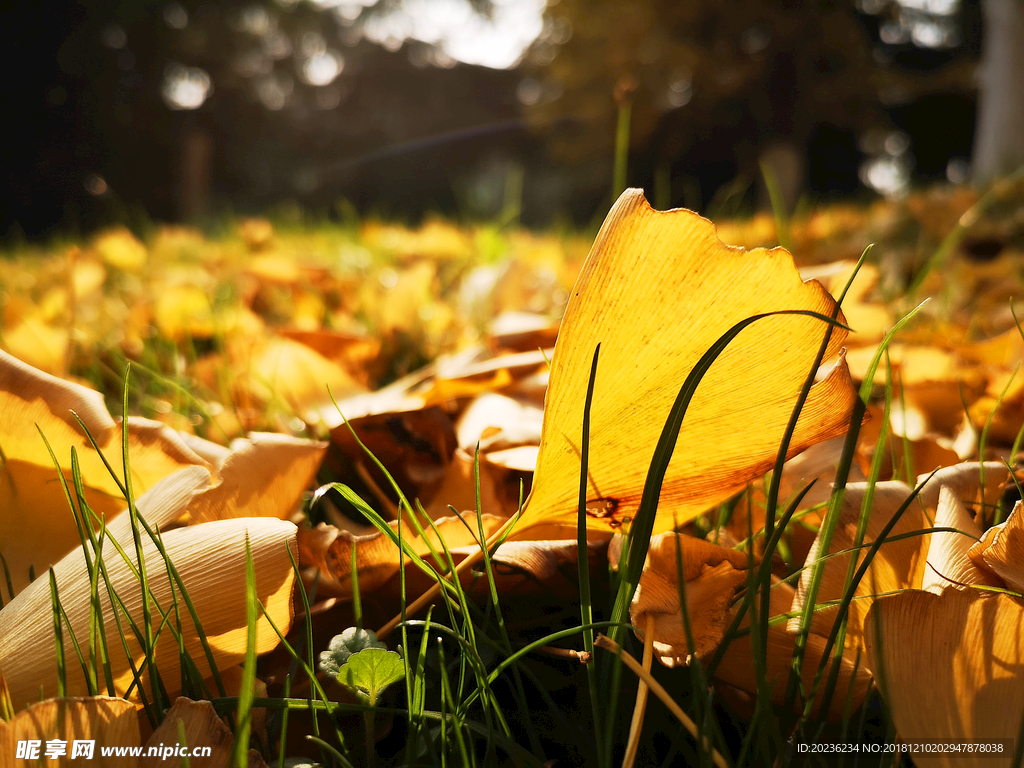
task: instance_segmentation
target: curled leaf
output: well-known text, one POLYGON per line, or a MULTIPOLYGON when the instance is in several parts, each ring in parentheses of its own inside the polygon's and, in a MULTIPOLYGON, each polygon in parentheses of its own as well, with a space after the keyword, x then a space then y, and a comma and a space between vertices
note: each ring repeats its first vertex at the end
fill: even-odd
MULTIPOLYGON (((868 664, 878 677, 899 737, 904 740, 935 739, 1017 739, 1024 710, 1024 643, 1024 601, 1010 596, 948 587, 937 594, 914 590, 876 600, 868 614, 865 627, 868 664)), ((1012 746, 1002 757, 969 753, 937 755, 922 763, 953 767, 1011 765, 1012 746)))
MULTIPOLYGON (((250 545, 256 573, 256 593, 268 614, 282 631, 287 631, 292 617, 291 594, 295 576, 287 549, 294 546, 295 526, 288 522, 261 517, 214 522, 170 531, 161 536, 170 561, 174 564, 195 606, 218 668, 233 666, 244 659, 246 648, 246 538, 250 545)), ((57 691, 58 670, 53 637, 50 585, 46 578, 32 583, 0 611, 0 665, 16 708, 57 691)), ((66 556, 54 568, 58 596, 74 635, 84 643, 89 634, 91 607, 90 573, 80 549, 66 556)), ((138 565, 131 537, 117 536, 129 559, 127 563, 108 540, 102 551, 109 585, 118 594, 137 626, 142 626, 142 594, 132 568, 138 565)), ((99 591, 115 690, 125 696, 135 677, 118 637, 118 627, 105 589, 99 591)), ((143 549, 152 597, 164 612, 172 608, 172 594, 166 565, 154 542, 144 535, 143 549)), ((156 664, 165 685, 171 688, 181 680, 179 647, 166 629, 156 647, 156 664)), ((204 651, 188 618, 183 619, 184 647, 201 671, 209 672, 204 651)), ((275 648, 279 638, 263 617, 257 623, 257 653, 275 648)), ((74 695, 87 692, 84 672, 80 664, 67 664, 67 691, 74 695)), ((129 630, 126 640, 136 669, 145 653, 129 630)))
MULTIPOLYGON (((4 458, 0 473, 0 550, 6 559, 16 592, 28 585, 30 566, 39 574, 80 543, 78 531, 46 444, 50 444, 69 486, 72 482, 71 450, 77 451, 85 498, 94 511, 109 518, 126 506, 120 489, 86 435, 87 429, 116 473, 124 480, 120 427, 109 414, 100 393, 46 374, 0 351, 0 449, 4 458)), ((178 434, 163 424, 145 419, 128 418, 128 438, 133 487, 139 495, 170 474, 189 466, 209 467, 208 463, 185 444, 178 434)))

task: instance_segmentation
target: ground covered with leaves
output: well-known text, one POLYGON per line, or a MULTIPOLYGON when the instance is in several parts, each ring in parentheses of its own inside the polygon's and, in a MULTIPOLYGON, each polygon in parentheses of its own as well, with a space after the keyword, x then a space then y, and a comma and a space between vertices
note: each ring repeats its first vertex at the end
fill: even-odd
POLYGON ((1019 322, 1024 272, 1024 185, 1011 178, 984 192, 949 186, 866 207, 832 205, 789 221, 782 216, 711 222, 687 211, 655 212, 635 189, 618 199, 596 236, 429 222, 415 229, 378 222, 302 226, 247 219, 215 236, 184 228, 104 232, 88 242, 19 249, 0 259, 3 310, 0 361, 0 763, 79 765, 75 744, 212 747, 212 756, 103 757, 113 764, 264 765, 834 765, 837 751, 859 764, 1012 765, 1024 751, 1024 526, 1017 459, 1024 433, 1024 333, 1019 322), (911 755, 891 747, 944 739, 948 751, 911 755))

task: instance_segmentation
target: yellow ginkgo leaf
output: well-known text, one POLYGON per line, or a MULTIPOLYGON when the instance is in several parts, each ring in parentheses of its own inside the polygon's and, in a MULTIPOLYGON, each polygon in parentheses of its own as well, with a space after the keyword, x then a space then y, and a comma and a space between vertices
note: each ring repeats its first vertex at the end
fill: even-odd
MULTIPOLYGON (((522 527, 541 522, 576 524, 583 410, 594 349, 601 345, 592 409, 589 451, 588 526, 613 531, 633 519, 655 447, 680 387, 699 359, 735 324, 761 313, 800 310, 830 316, 836 312, 835 302, 817 282, 802 282, 789 253, 781 249, 748 251, 723 245, 710 222, 687 210, 653 211, 639 190, 628 190, 620 197, 604 223, 572 293, 554 351, 537 470, 522 527)), ((672 505, 674 516, 662 515, 654 526, 656 533, 688 520, 734 494, 773 465, 798 396, 829 326, 818 318, 799 315, 776 315, 757 321, 737 336, 702 379, 683 421, 661 493, 662 504, 672 505)), ((847 430, 855 395, 845 363, 841 361, 810 390, 789 449, 789 455, 847 430)), ((838 354, 845 334, 833 327, 827 354, 838 354)))
POLYGON ((231 452, 215 468, 220 481, 207 491, 198 495, 189 505, 188 514, 192 523, 239 517, 266 517, 287 518, 315 477, 327 447, 327 443, 271 433, 253 433, 246 439, 237 439, 232 443, 231 452))
MULTIPOLYGON (((126 507, 120 489, 72 413, 77 414, 119 477, 123 478, 122 431, 106 409, 101 393, 41 372, 0 351, 0 450, 4 459, 0 471, 0 552, 6 559, 16 593, 27 584, 30 566, 39 574, 81 542, 76 525, 42 435, 50 445, 70 486, 71 482, 71 449, 76 448, 86 498, 95 513, 109 516, 126 507)), ((172 429, 155 421, 129 418, 129 458, 135 494, 142 494, 163 478, 187 466, 209 467, 207 462, 189 448, 172 429)))
POLYGON ((104 262, 119 269, 129 272, 140 272, 147 262, 147 249, 128 229, 122 227, 104 232, 96 240, 93 247, 96 252, 104 262))
POLYGON ((137 747, 140 742, 139 721, 135 704, 115 697, 97 696, 86 698, 59 698, 36 702, 7 722, 0 722, 0 764, 5 766, 45 764, 54 768, 82 765, 85 761, 99 768, 132 768, 137 764, 136 757, 119 757, 115 759, 103 756, 101 750, 107 747, 137 747), (18 742, 36 741, 38 763, 33 759, 16 760, 18 742), (46 743, 53 740, 64 741, 64 755, 47 758, 46 743), (88 741, 92 741, 92 752, 88 752, 88 741))
MULTIPOLYGON (((240 664, 246 654, 246 541, 250 547, 256 575, 255 591, 267 615, 283 633, 291 625, 294 572, 288 548, 295 550, 296 527, 290 522, 265 518, 244 518, 207 523, 169 531, 161 536, 167 555, 177 570, 199 617, 218 669, 240 664)), ((42 696, 53 696, 57 693, 58 665, 53 635, 50 580, 44 577, 32 583, 0 611, 0 665, 16 709, 42 696)), ((81 548, 69 554, 52 568, 59 599, 66 616, 65 628, 77 638, 88 638, 92 613, 90 574, 81 548)), ((108 538, 103 549, 106 582, 117 595, 137 626, 142 626, 142 595, 134 567, 138 561, 131 537, 115 525, 111 527, 128 557, 127 563, 108 538)), ((126 633, 131 664, 117 638, 125 617, 115 617, 106 592, 101 590, 101 611, 107 637, 111 674, 117 694, 126 695, 133 687, 132 663, 137 670, 144 654, 133 632, 126 633)), ((143 548, 154 610, 169 611, 181 594, 176 584, 172 592, 167 567, 155 544, 143 533, 143 548)), ((155 660, 162 679, 172 696, 181 680, 181 657, 176 639, 165 628, 156 644, 155 660)), ((182 624, 183 646, 204 675, 210 673, 203 648, 189 618, 182 624)), ((256 651, 261 654, 274 648, 280 640, 264 616, 257 621, 256 651)), ((82 664, 69 663, 66 670, 67 694, 84 695, 88 690, 82 664)), ((181 502, 190 498, 186 489, 179 489, 181 502)))
POLYGON ((948 586, 939 594, 913 590, 877 599, 868 613, 865 628, 867 663, 879 680, 899 737, 904 740, 951 739, 961 742, 973 739, 1008 739, 1002 756, 966 753, 915 757, 915 764, 945 766, 1011 766, 1013 743, 1018 736, 1024 709, 1024 634, 1024 601, 1012 596, 948 586))

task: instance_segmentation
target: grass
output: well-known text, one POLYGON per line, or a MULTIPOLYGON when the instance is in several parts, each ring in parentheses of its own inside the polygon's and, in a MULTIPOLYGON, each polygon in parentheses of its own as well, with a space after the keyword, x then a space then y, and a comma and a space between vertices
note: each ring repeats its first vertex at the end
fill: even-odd
MULTIPOLYGON (((541 765, 553 756, 579 764, 614 765, 620 760, 626 733, 624 720, 637 675, 645 676, 662 699, 670 689, 678 693, 666 709, 651 704, 640 757, 649 765, 653 726, 668 729, 665 722, 677 718, 689 723, 689 737, 673 739, 662 765, 678 757, 699 765, 757 765, 791 751, 792 739, 809 727, 809 703, 794 723, 759 696, 749 728, 708 685, 719 657, 705 668, 697 661, 684 672, 639 668, 626 649, 633 645, 627 610, 644 561, 662 478, 690 397, 716 357, 755 317, 736 326, 711 349, 684 384, 655 453, 641 508, 627 538, 623 567, 606 582, 590 580, 585 536, 579 542, 580 609, 575 621, 563 615, 561 630, 520 632, 504 620, 518 610, 515 598, 504 603, 496 587, 489 551, 482 561, 489 599, 482 607, 469 596, 461 581, 444 578, 456 565, 445 543, 433 559, 423 560, 402 539, 402 525, 395 531, 347 487, 336 488, 401 548, 404 556, 443 585, 440 620, 433 611, 421 621, 405 614, 399 628, 406 683, 403 691, 393 690, 389 707, 339 700, 339 685, 315 674, 312 656, 315 645, 310 602, 302 591, 304 618, 292 633, 307 649, 306 658, 282 636, 297 676, 312 693, 306 700, 288 696, 254 699, 251 685, 243 685, 242 696, 213 698, 218 710, 233 715, 237 740, 232 765, 244 765, 252 708, 264 707, 273 712, 271 742, 278 744, 278 758, 285 754, 298 712, 312 716, 308 742, 319 748, 322 765, 541 765), (547 679, 551 662, 538 660, 536 653, 583 648, 556 665, 566 684, 553 690, 547 679), (376 743, 372 715, 392 721, 393 734, 376 743), (580 739, 574 743, 553 743, 552 723, 580 739), (580 707, 583 686, 589 689, 589 714, 580 707), (362 733, 350 723, 354 713, 369 727, 362 733)), ((170 704, 154 663, 155 645, 165 630, 185 655, 180 605, 161 605, 145 599, 142 626, 135 626, 125 611, 119 641, 127 645, 127 630, 147 650, 133 686, 155 725, 170 704)), ((763 658, 768 621, 764 598, 771 586, 770 561, 796 503, 766 533, 766 549, 759 568, 752 568, 745 599, 727 638, 738 634, 743 611, 759 609, 749 631, 763 658)), ((101 678, 100 661, 109 655, 101 632, 91 633, 88 660, 62 617, 54 582, 55 629, 59 659, 89 665, 91 691, 101 678), (76 650, 69 658, 69 639, 76 650)), ((105 581, 102 528, 97 537, 76 476, 76 499, 65 486, 70 508, 77 507, 97 615, 100 584, 105 581)), ((247 553, 247 610, 251 652, 257 616, 251 553, 247 553)), ((184 693, 202 698, 212 695, 184 671, 200 669, 195 659, 182 664, 184 693)), ((161 539, 135 510, 131 523, 136 553, 141 553, 142 536, 161 539)), ((140 557, 132 564, 146 596, 149 564, 140 557)), ((256 674, 256 655, 248 653, 242 678, 251 682, 256 674)), ((401 503, 410 520, 419 523, 422 514, 401 494, 401 503)), ((693 638, 682 581, 680 598, 688 635, 693 638)), ((818 725, 815 736, 835 739, 835 726, 818 725)), ((183 581, 175 579, 182 604, 191 605, 183 581)), ((876 714, 864 732, 877 734, 883 723, 876 714)), ((588 444, 585 426, 581 472, 585 478, 588 444)), ((600 358, 597 350, 585 408, 593 397, 593 376, 600 358)), ((875 542, 857 576, 861 577, 880 542, 875 542)), ((131 500, 130 476, 126 471, 122 489, 131 500)), ((359 597, 353 603, 357 626, 362 620, 359 597)), ((807 632, 810 609, 801 618, 801 633, 807 632)), ((285 678, 284 691, 296 686, 291 674, 285 678)), ((843 476, 832 499, 841 498, 843 476)), ((104 625, 94 614, 93 631, 104 625)), ((165 553, 164 569, 175 571, 165 553)), ((853 425, 854 436, 861 417, 857 411, 853 425)), ((193 614, 197 635, 205 635, 193 614)), ((800 667, 799 644, 793 672, 800 667)), ((777 485, 768 499, 774 507, 777 485)), ((857 580, 849 579, 848 597, 857 580)))
MULTIPOLYGON (((577 562, 572 572, 578 590, 573 597, 504 594, 498 589, 493 554, 503 538, 484 548, 480 570, 452 580, 457 560, 446 542, 423 558, 409 544, 410 525, 417 536, 435 525, 414 499, 410 502, 386 467, 367 451, 400 501, 399 523, 396 531, 353 487, 337 483, 330 486, 394 543, 400 553, 400 617, 392 644, 401 654, 404 679, 382 691, 378 705, 371 705, 317 669, 317 655, 344 626, 316 619, 316 583, 297 590, 300 614, 288 634, 280 626, 281 652, 259 660, 254 653, 256 624, 263 611, 257 600, 251 552, 247 548, 246 607, 248 641, 240 696, 228 696, 193 601, 160 536, 135 508, 125 428, 123 477, 106 465, 127 499, 135 554, 129 557, 89 507, 74 454, 71 483, 58 471, 70 511, 75 515, 88 572, 91 612, 88 639, 74 636, 52 573, 49 577, 62 693, 69 664, 83 667, 90 693, 115 692, 109 662, 111 645, 144 649, 129 691, 139 699, 148 722, 156 727, 171 704, 169 689, 209 701, 230 720, 236 739, 231 764, 245 766, 255 710, 266 709, 273 765, 283 767, 299 757, 340 766, 541 766, 553 759, 564 765, 618 766, 634 744, 637 765, 726 765, 817 764, 796 752, 796 744, 810 742, 886 743, 894 732, 877 692, 837 724, 818 719, 812 705, 820 687, 827 701, 836 695, 838 664, 845 648, 845 617, 873 557, 916 496, 908 498, 872 544, 863 543, 874 487, 882 473, 887 424, 895 393, 890 372, 883 395, 885 420, 872 460, 853 549, 865 555, 850 561, 836 621, 809 690, 803 690, 801 673, 824 562, 791 565, 790 579, 811 570, 809 596, 799 620, 783 706, 771 703, 766 669, 769 631, 787 617, 772 616, 770 601, 776 555, 783 552, 807 487, 789 499, 780 498, 781 471, 791 435, 821 359, 810 369, 768 484, 765 530, 751 531, 740 546, 749 556, 748 579, 721 647, 711 657, 674 670, 651 664, 629 623, 629 610, 650 542, 660 489, 687 406, 702 377, 726 346, 760 315, 735 326, 707 352, 681 388, 649 468, 642 503, 627 538, 619 568, 595 569, 590 562, 585 531, 589 417, 600 350, 595 351, 584 411, 577 562), (739 702, 711 684, 730 641, 749 636, 760 683, 752 699, 739 702), (136 577, 144 600, 141 623, 131 617, 109 579, 106 558, 122 557, 136 577), (440 588, 440 602, 420 615, 406 583, 406 562, 431 578, 440 588), (176 646, 181 662, 181 680, 162 680, 156 670, 156 647, 176 646), (148 585, 155 568, 166 572, 173 587, 171 604, 160 604, 148 585), (643 716, 632 718, 639 678, 655 693, 643 716), (183 640, 191 633, 201 639, 205 658, 191 658, 183 640), (257 676, 271 678, 271 696, 255 697, 251 683, 257 676), (104 599, 116 620, 116 637, 108 637, 103 619, 104 599), (147 539, 155 544, 161 557, 154 563, 141 556, 147 539), (764 544, 759 559, 753 555, 757 538, 764 544)), ((820 532, 825 552, 845 493, 863 414, 874 397, 873 375, 894 335, 912 321, 920 306, 891 328, 865 376, 820 532)), ((126 373, 121 382, 124 414, 155 392, 189 411, 205 407, 168 360, 157 353, 144 370, 145 385, 126 373)), ((329 616, 333 622, 343 616, 360 630, 378 611, 369 597, 361 595, 353 550, 354 601, 329 616)), ((680 553, 677 549, 679 600, 689 648, 695 646, 680 553)), ((945 242, 914 278, 915 290, 954 248, 945 242)), ((729 520, 729 508, 698 523, 714 540, 729 520)), ((121 358, 97 362, 106 381, 119 372, 121 358)), ((858 765, 898 765, 889 755, 857 761, 858 765)), ((465 521, 481 543, 487 540, 481 520, 465 521)), ((816 315, 826 325, 822 353, 837 319, 816 315)), ((481 507, 479 454, 475 462, 476 506, 481 507)), ((297 581, 302 584, 299 564, 293 561, 297 581)))

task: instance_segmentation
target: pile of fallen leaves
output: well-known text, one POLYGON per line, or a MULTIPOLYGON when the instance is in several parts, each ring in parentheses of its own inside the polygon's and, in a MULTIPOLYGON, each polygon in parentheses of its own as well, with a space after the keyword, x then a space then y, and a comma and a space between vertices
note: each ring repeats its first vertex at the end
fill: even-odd
MULTIPOLYGON (((13 254, 0 262, 3 314, 0 365, 0 543, 5 579, 0 590, 0 750, 6 761, 19 741, 87 736, 106 743, 172 743, 184 727, 192 744, 218 744, 225 764, 235 736, 209 704, 177 696, 194 677, 215 697, 279 693, 285 663, 266 663, 254 683, 245 658, 276 648, 311 593, 315 623, 350 604, 357 586, 368 617, 397 614, 402 589, 412 598, 437 587, 430 571, 448 572, 443 547, 471 594, 489 588, 480 574, 481 543, 503 541, 490 557, 501 595, 541 590, 575 599, 581 492, 589 557, 619 566, 624 532, 642 524, 651 538, 629 614, 639 636, 666 666, 712 661, 719 691, 742 713, 766 685, 775 706, 817 709, 836 719, 859 707, 876 681, 902 738, 1018 738, 1024 716, 1024 524, 1016 461, 1024 430, 1024 337, 1012 304, 1024 285, 1024 187, 1007 183, 980 199, 968 188, 938 189, 870 208, 832 207, 786 227, 793 252, 759 247, 779 240, 774 218, 712 224, 689 211, 656 212, 633 190, 614 205, 591 248, 586 240, 429 223, 416 231, 370 222, 357 231, 278 232, 266 220, 245 221, 231 238, 210 241, 191 229, 161 228, 144 244, 125 229, 106 232, 87 245, 13 254), (726 630, 749 625, 748 572, 763 566, 771 572, 770 615, 766 650, 726 630), (655 516, 641 520, 649 469, 681 389, 689 398, 671 441, 655 516), (827 704, 814 672, 835 646, 839 617, 845 637, 827 704), (778 508, 793 519, 765 560, 778 508), (795 651, 805 659, 796 693, 786 678, 795 651), (253 642, 246 625, 253 592, 261 605, 253 642), (158 615, 159 643, 140 630, 149 611, 158 615), (110 655, 96 663, 96 640, 105 632, 110 655), (768 664, 760 680, 753 660, 760 652, 768 664), (174 706, 153 718, 153 700, 174 706), (71 663, 57 664, 61 642, 71 663)), ((259 716, 253 718, 251 765, 277 754, 259 716)))

